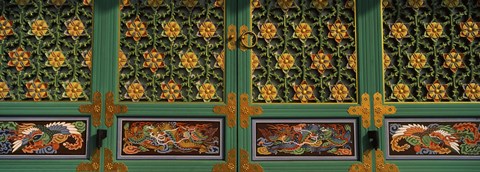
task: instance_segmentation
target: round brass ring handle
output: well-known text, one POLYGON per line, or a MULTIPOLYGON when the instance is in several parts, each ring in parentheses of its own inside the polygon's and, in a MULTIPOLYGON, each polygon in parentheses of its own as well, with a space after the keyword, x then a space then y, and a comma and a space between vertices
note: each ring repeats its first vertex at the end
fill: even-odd
POLYGON ((257 42, 258 42, 258 38, 256 34, 254 32, 250 31, 247 31, 241 34, 241 42, 242 46, 246 48, 251 49, 256 46, 257 42), (255 39, 254 43, 253 41, 252 44, 253 45, 248 45, 248 39, 245 37, 248 35, 252 35, 255 39))

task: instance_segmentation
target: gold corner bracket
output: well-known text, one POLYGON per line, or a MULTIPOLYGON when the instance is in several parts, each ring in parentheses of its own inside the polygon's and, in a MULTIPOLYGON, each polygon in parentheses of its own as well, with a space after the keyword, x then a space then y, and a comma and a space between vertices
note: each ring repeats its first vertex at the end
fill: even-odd
POLYGON ((249 153, 245 150, 244 149, 240 149, 240 171, 243 172, 262 172, 264 171, 262 167, 258 164, 252 163, 250 163, 249 157, 250 157, 249 153))
POLYGON ((91 162, 83 163, 81 163, 77 166, 76 171, 79 172, 87 172, 85 171, 92 172, 98 172, 100 169, 100 151, 101 150, 97 149, 92 156, 91 162))
POLYGON ((381 150, 377 149, 375 152, 376 160, 376 172, 399 172, 399 170, 397 166, 395 164, 385 163, 385 158, 384 160, 383 152, 381 150))
POLYGON ((127 172, 128 171, 128 167, 125 164, 117 162, 113 162, 113 154, 111 150, 107 148, 104 148, 104 170, 107 171, 123 172, 127 172))
POLYGON ((236 109, 237 105, 236 94, 234 93, 229 93, 228 96, 227 104, 225 105, 218 106, 214 106, 213 111, 214 113, 219 114, 226 115, 227 123, 227 125, 231 128, 235 126, 236 124, 236 109))
POLYGON ((229 24, 228 31, 228 45, 227 45, 229 50, 235 50, 236 48, 237 35, 236 34, 236 26, 232 24, 230 26, 229 24))
POLYGON ((105 104, 106 104, 105 120, 105 124, 107 127, 111 127, 113 124, 113 118, 115 114, 125 113, 128 112, 128 107, 125 105, 115 105, 114 102, 114 95, 111 91, 106 94, 105 104))
POLYGON ((363 155, 363 161, 362 163, 358 163, 354 164, 349 168, 349 172, 372 172, 372 155, 371 150, 366 150, 363 155))
POLYGON ((213 167, 212 172, 235 172, 236 170, 236 160, 237 162, 236 153, 236 149, 234 148, 230 150, 227 155, 226 161, 225 163, 215 164, 213 167))
POLYGON ((80 113, 87 113, 91 114, 92 118, 93 125, 98 128, 101 124, 101 112, 102 106, 101 93, 98 91, 97 90, 94 94, 92 104, 82 105, 80 105, 79 110, 80 113))
POLYGON ((382 95, 378 92, 374 94, 374 122, 376 127, 379 128, 383 125, 383 121, 384 115, 388 115, 395 114, 396 112, 396 108, 393 106, 391 106, 383 105, 382 99, 382 95))
POLYGON ((263 113, 263 109, 261 107, 257 106, 250 106, 249 103, 249 99, 248 95, 244 93, 245 94, 241 94, 240 99, 240 116, 241 124, 240 124, 242 128, 248 128, 249 126, 249 122, 250 116, 256 115, 260 115, 263 113))
POLYGON ((351 115, 361 116, 363 128, 369 128, 370 126, 370 99, 368 93, 364 93, 363 95, 362 93, 362 101, 360 106, 353 106, 348 108, 348 113, 351 115))

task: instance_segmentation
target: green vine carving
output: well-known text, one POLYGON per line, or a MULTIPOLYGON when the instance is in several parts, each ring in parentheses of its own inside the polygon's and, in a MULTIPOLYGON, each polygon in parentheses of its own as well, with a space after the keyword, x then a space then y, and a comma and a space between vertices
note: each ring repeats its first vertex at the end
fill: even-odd
POLYGON ((384 0, 382 4, 383 8, 383 39, 385 75, 384 73, 386 101, 393 102, 459 102, 476 101, 480 99, 480 47, 479 40, 480 34, 479 30, 480 24, 480 3, 475 0, 442 0, 435 1, 413 0, 388 1, 384 0))
POLYGON ((0 101, 73 101, 88 101, 91 90, 91 56, 93 23, 93 7, 87 1, 43 0, 5 0, 0 2, 0 101))
POLYGON ((119 95, 121 101, 128 101, 139 102, 143 101, 154 102, 221 102, 224 96, 224 71, 225 67, 224 40, 224 1, 206 0, 208 1, 188 0, 177 1, 173 0, 139 0, 135 1, 121 1, 121 17, 120 46, 121 50, 119 59, 120 87, 119 95))
POLYGON ((335 0, 331 1, 319 0, 251 0, 252 14, 252 29, 259 38, 258 43, 254 48, 251 56, 253 101, 260 103, 298 103, 357 102, 357 79, 356 75, 357 65, 355 34, 355 6, 354 1, 344 0, 335 0))

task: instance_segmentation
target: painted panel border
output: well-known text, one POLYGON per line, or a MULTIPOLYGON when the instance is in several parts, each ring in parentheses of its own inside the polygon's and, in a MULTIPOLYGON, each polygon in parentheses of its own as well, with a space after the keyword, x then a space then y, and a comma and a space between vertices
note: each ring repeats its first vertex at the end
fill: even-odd
POLYGON ((259 160, 291 160, 293 159, 302 161, 303 160, 358 160, 358 155, 359 149, 358 151, 359 145, 358 147, 359 142, 357 138, 358 134, 358 128, 356 119, 320 119, 315 119, 252 119, 252 132, 251 137, 252 135, 251 145, 252 147, 251 152, 252 156, 252 160, 256 161, 259 160), (292 123, 319 124, 317 123, 324 124, 346 123, 350 123, 354 126, 351 129, 353 134, 353 138, 352 145, 354 145, 352 153, 352 156, 287 156, 269 157, 265 157, 257 156, 257 132, 258 124, 262 123, 275 123, 279 124, 292 123))

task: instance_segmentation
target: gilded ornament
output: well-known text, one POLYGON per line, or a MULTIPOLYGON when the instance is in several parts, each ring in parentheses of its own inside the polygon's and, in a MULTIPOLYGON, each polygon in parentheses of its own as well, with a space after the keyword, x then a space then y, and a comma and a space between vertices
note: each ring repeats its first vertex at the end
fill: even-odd
POLYGON ((128 99, 132 99, 133 102, 137 102, 141 99, 142 99, 145 92, 145 90, 141 83, 136 82, 129 85, 127 91, 127 97, 128 99))
POLYGON ((355 51, 354 53, 349 56, 347 60, 348 62, 347 61, 348 65, 348 68, 354 70, 352 71, 357 72, 357 55, 355 51))
POLYGON ((15 3, 20 6, 24 6, 29 4, 30 2, 30 0, 15 0, 15 3))
POLYGON ((408 33, 408 29, 406 25, 400 22, 396 22, 398 23, 394 23, 391 27, 391 34, 394 38, 399 39, 405 38, 408 33))
POLYGON ((256 115, 260 115, 263 113, 263 109, 259 106, 250 106, 249 103, 249 98, 248 94, 244 94, 246 93, 240 95, 240 126, 245 129, 249 127, 250 125, 249 126, 250 117, 256 115))
POLYGON ((300 100, 302 104, 303 103, 308 103, 309 100, 315 100, 315 96, 313 92, 314 91, 314 87, 313 85, 309 85, 308 86, 307 81, 303 80, 299 85, 293 85, 295 93, 294 94, 293 100, 300 100))
POLYGON ((361 163, 356 163, 352 165, 349 169, 349 172, 371 172, 372 170, 372 155, 371 150, 366 150, 363 154, 363 162, 361 163))
POLYGON ((27 92, 26 95, 27 98, 33 98, 34 101, 41 101, 42 98, 46 98, 48 95, 48 85, 47 83, 43 83, 40 79, 36 79, 26 83, 27 92))
POLYGON ((163 0, 147 0, 147 4, 153 8, 158 8, 163 2, 163 0))
POLYGON ((198 58, 196 54, 193 52, 188 52, 184 54, 183 54, 180 60, 183 67, 187 69, 192 69, 196 67, 198 62, 198 58))
POLYGON ((237 29, 235 25, 231 24, 228 27, 228 43, 227 45, 228 49, 233 50, 237 49, 236 48, 237 40, 237 36, 236 31, 237 29))
POLYGON ((199 32, 201 36, 207 39, 213 37, 216 31, 216 27, 215 26, 212 22, 208 21, 207 22, 203 22, 199 27, 199 32))
POLYGON ((31 32, 37 37, 43 37, 48 31, 49 26, 48 26, 46 21, 44 20, 35 20, 31 25, 31 32))
POLYGON ((273 39, 275 36, 277 31, 276 26, 272 23, 266 23, 261 26, 260 31, 262 37, 267 40, 273 39))
POLYGON ((235 172, 236 170, 236 160, 237 162, 236 155, 236 150, 235 148, 228 151, 226 159, 225 163, 215 164, 213 167, 212 172, 235 172))
POLYGON ((446 84, 442 84, 437 80, 436 80, 432 83, 434 84, 428 84, 427 83, 426 88, 428 92, 427 95, 427 99, 432 100, 434 100, 434 102, 439 102, 444 99, 448 99, 448 96, 446 92, 448 85, 446 84))
MULTIPOLYGON (((480 99, 480 86, 478 84, 474 83, 470 83, 465 86, 464 87, 465 91, 465 95, 468 99, 472 101, 476 101, 476 100, 480 99)), ((1 97, 1 89, 0 91, 0 99, 1 97)), ((0 84, 0 89, 1 87, 1 82, 0 84)))
POLYGON ((120 70, 125 66, 127 62, 127 58, 125 54, 122 50, 119 50, 118 53, 118 71, 122 71, 120 70))
POLYGON ((115 105, 114 102, 114 96, 113 92, 109 91, 111 92, 107 92, 105 99, 105 124, 107 127, 111 127, 113 124, 113 118, 115 114, 125 113, 128 111, 128 107, 124 105, 115 105))
POLYGON ((83 0, 83 5, 88 6, 92 5, 93 4, 93 0, 83 0))
POLYGON ((214 113, 219 114, 225 115, 226 117, 228 127, 231 128, 235 126, 236 124, 236 118, 237 106, 237 102, 236 98, 237 98, 235 93, 229 93, 228 96, 227 104, 225 105, 218 106, 214 106, 213 111, 214 113))
POLYGON ((479 26, 480 24, 476 22, 473 22, 472 18, 470 18, 465 22, 461 22, 460 25, 461 30, 460 33, 460 37, 466 37, 472 43, 475 38, 476 37, 480 37, 480 31, 479 26))
POLYGON ((223 51, 217 55, 216 60, 215 66, 221 68, 221 70, 223 70, 224 72, 225 68, 225 52, 223 51))
POLYGON ((146 37, 148 36, 147 27, 147 23, 142 21, 140 18, 140 16, 137 16, 133 21, 131 20, 126 23, 127 29, 126 33, 126 37, 134 37, 132 38, 136 41, 139 41, 142 37, 146 37))
POLYGON ((370 101, 368 93, 363 93, 361 99, 362 97, 360 106, 352 106, 348 108, 347 112, 351 115, 360 116, 362 121, 362 126, 365 128, 369 128, 370 126, 370 101))
POLYGON ((415 9, 421 8, 423 6, 424 2, 424 0, 408 0, 407 3, 409 6, 415 9))
POLYGON ((328 38, 332 38, 335 39, 336 42, 339 43, 344 39, 348 38, 349 36, 347 32, 348 26, 349 28, 348 24, 342 24, 342 23, 340 19, 338 19, 334 22, 336 23, 330 24, 329 22, 328 27, 329 31, 328 38))
POLYGON ((284 71, 288 71, 289 69, 293 67, 294 63, 294 58, 291 54, 285 53, 283 54, 279 57, 278 56, 277 62, 278 60, 278 67, 284 71))
POLYGON ((65 0, 51 0, 51 3, 56 6, 61 6, 67 1, 65 0))
POLYGON ((18 47, 18 48, 14 50, 9 52, 8 54, 10 58, 10 60, 7 65, 11 67, 16 67, 17 72, 18 71, 22 71, 25 67, 29 67, 30 65, 30 61, 29 59, 31 55, 31 53, 27 51, 25 51, 23 47, 18 47))
POLYGON ((391 115, 396 113, 396 108, 393 106, 391 106, 383 105, 382 94, 381 94, 378 92, 377 91, 374 95, 374 103, 373 101, 374 107, 374 122, 376 127, 379 128, 383 126, 383 120, 385 115, 391 115))
POLYGON ((445 61, 443 65, 444 68, 448 68, 454 73, 460 68, 465 68, 465 66, 463 62, 464 54, 465 53, 457 53, 455 49, 453 49, 449 52, 451 53, 445 54, 443 56, 445 61))
POLYGON ((426 32, 427 36, 433 39, 437 39, 438 38, 442 35, 443 31, 443 27, 440 23, 436 22, 431 22, 433 23, 429 23, 426 28, 426 32))
POLYGON ((92 162, 85 163, 81 163, 77 166, 76 171, 79 172, 98 172, 100 169, 100 150, 98 149, 96 149, 92 156, 91 161, 92 162))
POLYGON ((195 7, 197 5, 198 1, 199 0, 182 0, 183 6, 184 4, 187 8, 191 8, 190 9, 195 7))
POLYGON ((323 75, 324 74, 325 70, 330 69, 333 67, 331 63, 332 59, 333 59, 332 54, 325 54, 322 49, 316 54, 311 54, 311 57, 312 63, 310 67, 312 69, 316 69, 319 73, 323 75))
POLYGON ((160 68, 164 68, 165 67, 164 60, 164 54, 157 51, 156 48, 154 48, 149 52, 147 51, 143 53, 143 56, 145 60, 143 64, 143 67, 146 68, 150 68, 151 72, 154 73, 160 68))
POLYGON ((408 98, 410 94, 410 89, 408 85, 404 84, 398 84, 394 87, 393 92, 393 94, 395 97, 397 99, 401 101, 402 101, 408 98))
POLYGON ((85 27, 82 21, 77 19, 73 19, 66 22, 68 23, 67 26, 66 35, 71 36, 72 36, 73 39, 77 39, 80 35, 81 37, 85 31, 85 27))
POLYGON ((4 100, 2 99, 7 98, 8 95, 10 90, 6 82, 0 82, 0 100, 4 100))
POLYGON ((162 93, 160 97, 162 99, 167 99, 169 103, 170 102, 173 102, 178 99, 183 99, 181 91, 182 87, 181 84, 177 84, 174 80, 171 80, 167 83, 162 83, 161 85, 162 93))
POLYGON ((375 166, 376 172, 399 172, 399 170, 397 166, 395 164, 385 163, 385 159, 383 155, 383 153, 380 149, 376 149, 375 152, 375 157, 376 155, 375 162, 376 168, 375 166))
POLYGON ((410 58, 409 63, 413 68, 417 69, 421 69, 425 66, 426 62, 426 58, 424 54, 420 53, 413 53, 410 58))
POLYGON ((13 27, 13 23, 12 21, 7 19, 3 16, 0 16, 0 41, 5 39, 6 37, 14 34, 13 27))
POLYGON ((92 51, 91 49, 83 53, 82 54, 82 55, 84 59, 83 64, 89 68, 91 71, 92 67, 92 51))
POLYGON ((320 10, 325 9, 328 5, 329 4, 328 0, 312 0, 312 4, 315 8, 320 10))
POLYGON ((47 58, 48 60, 48 66, 52 66, 55 70, 57 70, 63 65, 65 61, 65 57, 62 51, 51 51, 47 58))
POLYGON ((449 8, 453 8, 458 7, 458 6, 460 2, 460 0, 443 0, 443 5, 449 8))
POLYGON ((215 7, 219 7, 224 8, 224 4, 225 0, 216 0, 214 4, 215 7))
POLYGON ((83 91, 83 89, 81 83, 77 82, 67 82, 64 87, 65 87, 65 91, 63 95, 63 97, 67 97, 72 101, 77 101, 78 99, 78 98, 82 97, 83 91))
POLYGON ((178 37, 181 31, 181 29, 178 23, 174 21, 171 21, 164 25, 164 31, 166 36, 173 39, 174 38, 178 37))
POLYGON ((259 67, 260 63, 258 56, 253 52, 251 54, 251 70, 252 72, 259 67))
POLYGON ((209 101, 214 98, 216 91, 215 86, 209 83, 203 83, 198 89, 198 93, 201 98, 206 102, 210 102, 209 101))
POLYGON ((298 36, 298 38, 303 40, 309 38, 311 34, 312 30, 310 26, 309 27, 308 23, 300 23, 295 29, 295 34, 297 38, 298 36))
POLYGON ((383 54, 383 65, 384 69, 386 69, 390 66, 391 62, 391 60, 388 54, 384 53, 383 54))
POLYGON ((92 118, 92 122, 95 127, 96 127, 100 126, 101 122, 100 120, 101 118, 102 102, 101 93, 98 91, 96 91, 93 96, 92 104, 80 105, 79 110, 80 113, 87 113, 91 114, 92 118))
POLYGON ((348 9, 354 9, 355 7, 355 0, 347 0, 345 3, 345 8, 348 9))
POLYGON ((277 0, 277 4, 281 7, 282 10, 287 10, 292 7, 293 3, 294 3, 293 0, 277 0))
POLYGON ((274 85, 270 84, 267 84, 261 88, 260 94, 262 97, 267 103, 271 103, 272 101, 276 99, 278 91, 277 90, 274 85))
POLYGON ((111 150, 107 148, 104 148, 104 162, 103 160, 104 166, 104 170, 110 172, 110 171, 121 172, 127 172, 128 170, 128 168, 124 163, 116 162, 113 161, 113 154, 111 150))
POLYGON ((391 7, 391 2, 388 0, 382 0, 382 8, 387 8, 391 7))
POLYGON ((262 172, 264 171, 261 165, 256 163, 251 163, 249 159, 250 155, 249 154, 246 150, 242 149, 240 149, 240 172, 262 172))
POLYGON ((348 87, 343 84, 340 83, 333 86, 331 86, 330 91, 331 89, 331 94, 332 98, 338 102, 343 102, 343 101, 348 99, 349 94, 349 90, 348 87))

